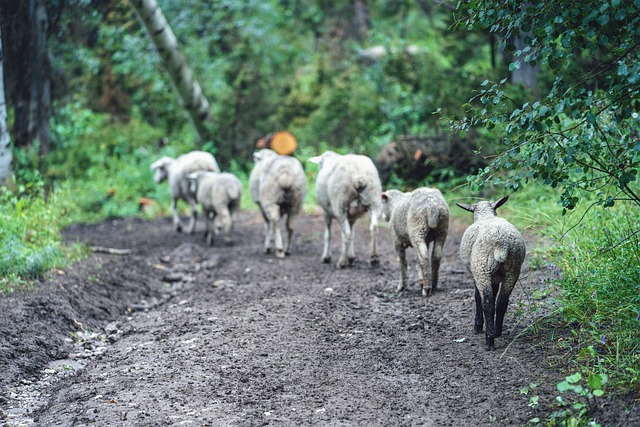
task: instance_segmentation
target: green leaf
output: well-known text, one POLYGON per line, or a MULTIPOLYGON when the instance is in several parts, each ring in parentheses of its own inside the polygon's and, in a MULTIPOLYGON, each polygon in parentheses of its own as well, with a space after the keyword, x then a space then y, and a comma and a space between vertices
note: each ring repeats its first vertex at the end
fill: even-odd
POLYGON ((570 383, 574 384, 581 380, 582 378, 582 377, 581 373, 578 372, 574 374, 566 377, 566 381, 570 383))
POLYGON ((587 383, 590 389, 594 390, 599 389, 602 387, 602 377, 598 374, 590 374, 588 378, 587 383))

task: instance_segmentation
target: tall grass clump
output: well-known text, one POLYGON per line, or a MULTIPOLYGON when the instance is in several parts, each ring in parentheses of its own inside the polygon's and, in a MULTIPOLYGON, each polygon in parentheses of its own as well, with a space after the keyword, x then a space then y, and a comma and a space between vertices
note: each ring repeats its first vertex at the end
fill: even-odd
POLYGON ((585 207, 563 215, 559 191, 531 183, 511 196, 519 203, 512 203, 505 213, 519 229, 537 234, 542 239, 539 246, 528 253, 533 267, 546 269, 550 274, 544 283, 557 290, 555 306, 561 321, 572 329, 575 368, 586 373, 607 373, 613 386, 638 388, 640 377, 640 211, 636 205, 620 203, 606 209, 585 199, 585 207))
POLYGON ((583 220, 574 228, 564 233, 558 241, 559 247, 555 250, 557 266, 563 274, 559 282, 563 291, 559 297, 564 317, 569 324, 576 322, 581 326, 574 330, 578 353, 578 361, 588 369, 606 372, 612 381, 620 386, 639 387, 640 372, 640 213, 637 207, 626 205, 586 213, 583 220))
POLYGON ((65 256, 61 246, 61 233, 66 213, 65 203, 60 198, 59 192, 53 192, 46 198, 41 185, 26 191, 19 192, 26 189, 21 185, 17 193, 5 188, 0 188, 0 293, 13 291, 23 286, 27 281, 41 277, 43 273, 53 268, 62 266, 65 262, 65 256))

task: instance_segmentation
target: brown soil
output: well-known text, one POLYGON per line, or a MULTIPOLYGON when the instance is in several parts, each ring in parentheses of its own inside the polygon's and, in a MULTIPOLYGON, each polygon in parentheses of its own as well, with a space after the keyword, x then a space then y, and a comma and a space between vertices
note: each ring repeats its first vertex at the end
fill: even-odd
MULTIPOLYGON (((474 304, 472 281, 458 259, 458 246, 466 224, 452 220, 441 269, 440 289, 428 299, 421 298, 415 266, 410 270, 415 283, 401 296, 394 291, 399 279, 399 267, 386 227, 380 230, 381 267, 371 268, 367 262, 368 233, 365 223, 359 224, 355 266, 342 270, 320 262, 323 223, 319 215, 302 215, 296 223, 293 254, 283 261, 262 253, 262 221, 254 211, 239 214, 235 246, 206 246, 201 234, 202 221, 196 235, 175 234, 169 220, 144 221, 136 219, 108 221, 100 224, 72 226, 65 233, 65 239, 97 246, 133 250, 131 255, 94 254, 86 260, 49 276, 31 291, 2 296, 0 305, 0 425, 125 426, 189 425, 200 426, 420 426, 520 426, 555 409, 556 384, 568 373, 562 344, 566 330, 532 325, 549 301, 532 297, 545 272, 531 272, 526 264, 504 324, 506 331, 493 352, 484 351, 484 337, 472 334, 474 304), (532 382, 538 385, 529 395, 520 392, 532 382), (530 397, 539 395, 539 405, 530 405, 530 397)), ((640 411, 629 398, 610 396, 597 402, 593 414, 603 426, 640 425, 640 411)), ((338 232, 334 229, 334 259, 338 254, 338 232)))

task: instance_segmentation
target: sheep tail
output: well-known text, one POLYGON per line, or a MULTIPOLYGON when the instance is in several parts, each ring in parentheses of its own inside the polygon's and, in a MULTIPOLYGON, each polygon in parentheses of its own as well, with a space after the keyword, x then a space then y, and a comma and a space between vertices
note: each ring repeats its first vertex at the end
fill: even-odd
POLYGON ((367 185, 367 180, 363 177, 359 176, 361 177, 356 177, 353 182, 354 183, 354 187, 357 193, 361 193, 366 189, 367 185))
POLYGON ((292 187, 294 183, 293 177, 288 173, 283 173, 278 176, 278 177, 277 181, 279 186, 283 191, 288 192, 292 187))
POLYGON ((493 257, 489 257, 488 269, 492 274, 496 272, 500 267, 508 258, 508 252, 507 247, 499 244, 495 246, 493 253, 493 257))
POLYGON ((227 190, 227 196, 232 200, 239 199, 241 195, 241 189, 234 187, 229 187, 227 190))
POLYGON ((440 218, 440 210, 438 209, 429 209, 427 216, 427 222, 428 226, 430 229, 434 229, 438 227, 438 225, 440 218))

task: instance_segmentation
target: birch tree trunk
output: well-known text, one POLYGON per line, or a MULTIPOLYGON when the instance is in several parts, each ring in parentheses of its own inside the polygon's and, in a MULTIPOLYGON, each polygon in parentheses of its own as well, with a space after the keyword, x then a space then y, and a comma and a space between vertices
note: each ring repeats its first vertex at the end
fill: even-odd
POLYGON ((162 61, 198 134, 202 141, 210 140, 209 132, 206 127, 206 122, 211 119, 210 105, 203 92, 200 85, 195 78, 179 48, 177 40, 156 0, 130 0, 160 55, 162 61))
POLYGON ((3 73, 4 65, 4 57, 2 47, 2 38, 0 32, 0 185, 2 185, 12 176, 12 156, 10 144, 10 135, 7 126, 7 107, 5 99, 4 86, 4 77, 3 73))

